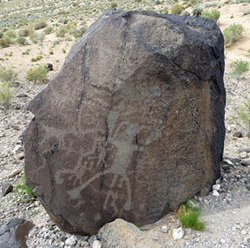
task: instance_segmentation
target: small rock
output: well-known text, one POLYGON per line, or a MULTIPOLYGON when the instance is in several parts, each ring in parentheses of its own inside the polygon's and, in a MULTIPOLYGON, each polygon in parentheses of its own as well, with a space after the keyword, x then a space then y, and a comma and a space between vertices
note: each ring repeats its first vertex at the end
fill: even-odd
POLYGON ((216 184, 220 184, 221 182, 221 178, 220 178, 216 180, 216 184))
POLYGON ((13 177, 21 173, 23 171, 20 169, 16 169, 18 170, 14 170, 9 176, 9 178, 13 177))
POLYGON ((244 229, 242 230, 241 231, 241 235, 246 235, 247 233, 248 232, 244 229))
POLYGON ((17 88, 21 85, 19 82, 11 82, 11 86, 17 88))
POLYGON ((226 240, 224 239, 222 239, 220 240, 222 244, 226 243, 226 240))
POLYGON ((213 191, 212 195, 218 197, 219 197, 219 192, 217 190, 213 190, 213 191))
POLYGON ((8 183, 3 183, 2 188, 2 195, 3 197, 9 193, 13 190, 13 185, 12 184, 7 182, 8 183))
POLYGON ((81 241, 80 243, 80 247, 86 247, 88 244, 88 242, 86 241, 81 241))
POLYGON ((16 154, 21 152, 22 150, 23 152, 23 147, 20 145, 19 145, 15 146, 15 148, 13 149, 13 153, 16 154))
POLYGON ((228 159, 224 159, 223 162, 224 163, 228 164, 229 165, 233 166, 233 162, 232 161, 228 159))
POLYGON ((21 93, 16 96, 16 97, 21 98, 25 98, 29 96, 23 93, 21 93))
POLYGON ((179 228, 175 228, 173 231, 173 236, 174 240, 182 239, 184 235, 184 231, 182 227, 177 227, 179 228))
POLYGON ((65 240, 65 245, 70 246, 74 246, 77 242, 76 238, 73 236, 71 236, 71 237, 65 240))
POLYGON ((233 137, 242 138, 243 137, 242 133, 238 131, 239 132, 235 132, 233 135, 233 137))
POLYGON ((50 71, 54 70, 53 69, 53 65, 50 63, 46 63, 46 68, 50 71))
POLYGON ((247 152, 242 152, 241 154, 240 152, 240 157, 243 159, 247 158, 248 156, 247 152))
POLYGON ((220 191, 221 185, 220 184, 217 184, 213 185, 213 190, 220 191))
POLYGON ((102 245, 101 241, 97 240, 94 240, 92 245, 91 248, 101 248, 102 246, 102 245))
POLYGON ((228 129, 229 132, 237 129, 237 126, 234 124, 233 124, 229 126, 228 129))
POLYGON ((230 171, 230 166, 227 164, 226 164, 222 166, 222 168, 225 172, 229 173, 230 171))
POLYGON ((165 225, 161 227, 161 232, 166 233, 167 231, 167 225, 166 227, 165 225))
POLYGON ((240 164, 243 166, 250 166, 250 159, 243 159, 245 160, 241 160, 240 164))

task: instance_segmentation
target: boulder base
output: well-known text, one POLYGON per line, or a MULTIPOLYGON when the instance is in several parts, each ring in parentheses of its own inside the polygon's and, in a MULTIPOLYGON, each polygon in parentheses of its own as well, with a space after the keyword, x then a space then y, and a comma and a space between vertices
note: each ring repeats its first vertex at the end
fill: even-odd
POLYGON ((145 11, 117 11, 111 10, 104 13, 72 48, 62 69, 46 88, 29 103, 28 107, 35 116, 24 133, 26 159, 25 168, 27 183, 39 198, 45 208, 57 225, 66 232, 80 234, 94 234, 106 223, 118 218, 142 225, 154 222, 183 202, 200 192, 207 192, 220 175, 220 161, 223 155, 225 90, 223 82, 224 62, 224 50, 223 37, 215 22, 210 19, 168 15, 145 11))

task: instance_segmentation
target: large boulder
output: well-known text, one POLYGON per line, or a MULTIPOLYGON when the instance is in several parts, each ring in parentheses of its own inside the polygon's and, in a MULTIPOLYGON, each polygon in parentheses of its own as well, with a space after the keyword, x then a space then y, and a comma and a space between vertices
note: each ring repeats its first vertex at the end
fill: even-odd
POLYGON ((35 115, 24 134, 24 139, 26 156, 25 171, 28 185, 36 194, 51 217, 60 228, 67 232, 79 234, 95 234, 101 226, 119 217, 131 222, 143 225, 154 222, 181 203, 198 193, 208 191, 214 182, 220 175, 220 162, 223 152, 225 91, 223 82, 224 62, 224 50, 223 37, 215 22, 210 19, 159 14, 147 11, 117 11, 111 10, 104 13, 72 48, 65 61, 63 68, 44 90, 29 103, 28 108, 35 115))

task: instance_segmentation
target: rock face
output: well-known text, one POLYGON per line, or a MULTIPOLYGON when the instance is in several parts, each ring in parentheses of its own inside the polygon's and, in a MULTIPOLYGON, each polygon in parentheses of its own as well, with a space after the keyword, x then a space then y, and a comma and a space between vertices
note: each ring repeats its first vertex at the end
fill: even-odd
POLYGON ((215 22, 210 19, 168 15, 145 11, 139 12, 109 10, 104 13, 72 48, 62 69, 46 88, 29 103, 28 107, 35 116, 24 133, 26 159, 25 170, 28 186, 32 188, 54 221, 64 231, 77 234, 96 233, 102 225, 119 217, 131 222, 142 225, 156 221, 170 210, 198 193, 210 190, 216 179, 220 177, 220 162, 223 153, 224 137, 224 117, 225 91, 223 82, 224 62, 224 50, 223 37, 215 22))

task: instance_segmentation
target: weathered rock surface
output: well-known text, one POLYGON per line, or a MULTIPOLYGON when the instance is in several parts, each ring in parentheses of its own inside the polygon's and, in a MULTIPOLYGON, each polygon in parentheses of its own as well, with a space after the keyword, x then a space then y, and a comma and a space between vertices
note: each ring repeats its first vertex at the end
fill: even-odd
POLYGON ((34 227, 33 223, 24 219, 18 218, 14 218, 4 225, 0 227, 0 247, 3 248, 25 248, 27 247, 26 242, 26 238, 30 230, 34 227))
POLYGON ((133 224, 119 218, 114 221, 105 225, 100 229, 98 233, 98 237, 101 241, 102 245, 102 248, 117 248, 115 247, 124 248, 130 247, 139 248, 148 248, 159 247, 156 243, 151 240, 146 234, 133 224))
POLYGON ((35 117, 24 134, 26 161, 25 168, 28 186, 33 189, 47 211, 60 228, 68 232, 81 234, 96 233, 101 226, 119 217, 141 225, 153 222, 178 205, 200 192, 209 191, 220 174, 219 164, 222 157, 224 140, 224 116, 225 94, 223 79, 224 65, 223 36, 214 21, 208 19, 160 14, 144 11, 140 12, 108 11, 103 14, 87 31, 71 50, 62 69, 46 88, 31 101, 28 107, 35 117))

